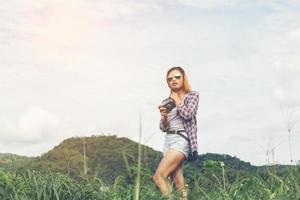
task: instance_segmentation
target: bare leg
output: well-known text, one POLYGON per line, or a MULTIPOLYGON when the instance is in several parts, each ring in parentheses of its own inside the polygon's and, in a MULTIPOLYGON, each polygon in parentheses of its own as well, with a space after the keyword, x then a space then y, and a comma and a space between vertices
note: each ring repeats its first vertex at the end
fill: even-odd
POLYGON ((168 195, 170 194, 170 190, 168 184, 168 177, 182 162, 185 158, 185 157, 183 153, 173 149, 169 149, 166 154, 161 161, 155 173, 152 178, 152 179, 159 189, 163 195, 168 195))
POLYGON ((183 173, 182 166, 182 162, 175 171, 171 174, 171 178, 174 182, 176 186, 176 187, 182 194, 183 200, 188 200, 188 195, 187 191, 185 187, 183 173))

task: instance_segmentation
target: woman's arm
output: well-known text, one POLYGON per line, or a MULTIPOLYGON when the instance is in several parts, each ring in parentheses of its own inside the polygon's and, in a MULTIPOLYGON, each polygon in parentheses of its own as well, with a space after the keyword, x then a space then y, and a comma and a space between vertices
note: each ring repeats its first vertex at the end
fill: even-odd
POLYGON ((159 129, 160 127, 161 131, 166 132, 169 128, 168 118, 168 114, 167 109, 163 106, 161 105, 164 105, 164 101, 166 100, 163 100, 161 104, 158 108, 160 110, 161 116, 160 122, 159 125, 159 129))
POLYGON ((159 128, 160 128, 162 132, 166 132, 169 128, 169 124, 167 120, 167 117, 162 116, 160 120, 159 128))
POLYGON ((195 91, 194 91, 190 93, 188 97, 187 95, 186 103, 185 103, 182 101, 180 105, 177 107, 177 111, 180 116, 181 116, 186 120, 191 119, 193 115, 196 115, 198 107, 199 95, 199 93, 195 91))

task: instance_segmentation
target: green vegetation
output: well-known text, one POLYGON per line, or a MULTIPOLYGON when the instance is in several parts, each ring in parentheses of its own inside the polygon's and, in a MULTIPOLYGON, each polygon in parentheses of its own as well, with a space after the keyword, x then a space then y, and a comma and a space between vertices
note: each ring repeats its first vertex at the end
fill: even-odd
POLYGON ((32 159, 32 157, 22 156, 14 154, 8 153, 0 153, 0 166, 4 167, 8 167, 19 168, 23 166, 27 163, 31 161, 32 159))
MULTIPOLYGON (((91 177, 96 176, 99 174, 105 182, 112 184, 116 178, 127 170, 129 166, 135 166, 138 159, 138 143, 132 141, 127 138, 118 138, 114 135, 112 136, 95 136, 80 138, 70 138, 65 140, 53 149, 39 157, 36 158, 26 165, 25 168, 50 170, 66 174, 77 180, 86 175, 91 177), (84 148, 85 146, 85 155, 84 152, 84 148)), ((142 167, 150 169, 154 171, 162 156, 161 152, 153 150, 153 149, 144 145, 141 145, 142 151, 141 157, 142 167)))
MULTIPOLYGON (((107 185, 103 182, 101 177, 83 177, 78 181, 73 179, 66 175, 49 171, 37 170, 24 170, 12 171, 5 169, 0 169, 0 199, 5 200, 60 200, 58 199, 67 200, 102 200, 106 199, 117 200, 133 199, 135 187, 135 180, 137 173, 137 167, 132 167, 124 174, 117 177, 112 185, 107 185)), ((280 176, 270 173, 263 177, 258 175, 235 180, 233 183, 229 183, 226 174, 226 169, 221 176, 216 175, 225 168, 219 162, 211 161, 207 161, 201 173, 190 174, 186 178, 188 184, 190 199, 213 199, 284 199, 300 199, 300 166, 291 168, 284 174, 280 176)), ((141 168, 140 175, 141 173, 140 199, 158 200, 162 198, 152 182, 150 181, 152 173, 147 169, 141 168)), ((172 199, 179 199, 179 194, 174 191, 172 199)))
MULTIPOLYGON (((5 165, 0 165, 0 200, 7 200, 86 200, 116 200, 137 199, 156 200, 163 199, 151 179, 154 172, 161 158, 162 153, 140 144, 140 157, 138 156, 139 148, 138 144, 126 138, 118 138, 114 136, 93 136, 82 138, 71 138, 64 141, 53 149, 39 157, 21 160, 13 159, 6 159, 5 165), (15 161, 18 162, 18 166, 23 166, 17 168, 15 161), (140 166, 138 163, 140 158, 140 166)), ((267 199, 300 200, 300 166, 266 166, 256 167, 235 157, 210 153, 199 156, 197 161, 192 163, 185 162, 183 166, 185 179, 189 193, 189 200, 208 199, 237 199, 254 199, 267 199)), ((179 199, 180 196, 173 185, 173 191, 171 199, 179 199)))

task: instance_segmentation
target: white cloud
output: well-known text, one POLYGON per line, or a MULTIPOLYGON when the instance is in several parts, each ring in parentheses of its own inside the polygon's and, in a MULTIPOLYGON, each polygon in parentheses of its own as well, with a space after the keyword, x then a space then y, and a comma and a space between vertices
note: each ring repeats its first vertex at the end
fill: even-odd
POLYGON ((0 127, 1 134, 0 137, 2 142, 4 141, 12 143, 42 143, 47 142, 47 140, 55 136, 55 131, 57 131, 58 123, 58 117, 48 111, 44 110, 38 106, 30 106, 15 120, 9 120, 3 121, 0 127))

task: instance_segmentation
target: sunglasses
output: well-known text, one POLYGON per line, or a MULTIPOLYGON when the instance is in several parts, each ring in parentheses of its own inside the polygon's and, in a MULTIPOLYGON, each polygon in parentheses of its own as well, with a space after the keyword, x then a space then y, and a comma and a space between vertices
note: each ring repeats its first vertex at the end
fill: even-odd
POLYGON ((168 83, 169 82, 173 80, 173 78, 177 79, 178 80, 183 76, 179 74, 176 75, 172 76, 171 76, 167 78, 168 83))

